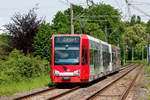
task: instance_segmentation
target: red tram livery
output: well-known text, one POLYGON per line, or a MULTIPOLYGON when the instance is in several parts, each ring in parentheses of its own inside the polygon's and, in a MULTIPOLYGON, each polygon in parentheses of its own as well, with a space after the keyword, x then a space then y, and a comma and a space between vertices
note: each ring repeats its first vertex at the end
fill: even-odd
POLYGON ((52 38, 52 69, 51 74, 53 82, 58 83, 86 83, 92 81, 101 77, 117 71, 119 70, 120 66, 120 49, 117 47, 111 45, 98 39, 92 37, 88 35, 82 34, 78 35, 53 35, 52 38))

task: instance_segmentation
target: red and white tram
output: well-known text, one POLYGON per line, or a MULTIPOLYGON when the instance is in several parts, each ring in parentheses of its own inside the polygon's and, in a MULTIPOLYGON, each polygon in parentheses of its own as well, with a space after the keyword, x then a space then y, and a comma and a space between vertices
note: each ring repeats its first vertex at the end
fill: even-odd
POLYGON ((79 34, 81 35, 54 35, 53 34, 51 44, 52 42, 52 69, 51 74, 53 82, 58 83, 86 83, 92 81, 101 77, 117 71, 119 70, 120 66, 120 49, 107 43, 100 40, 84 34, 79 34))

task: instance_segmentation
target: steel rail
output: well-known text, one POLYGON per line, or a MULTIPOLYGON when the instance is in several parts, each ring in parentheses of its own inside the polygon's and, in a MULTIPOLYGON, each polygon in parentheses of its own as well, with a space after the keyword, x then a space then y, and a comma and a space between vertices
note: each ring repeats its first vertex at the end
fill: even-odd
POLYGON ((122 78, 126 75, 137 67, 136 63, 134 66, 133 64, 134 67, 129 70, 122 75, 120 76, 116 79, 112 81, 107 84, 101 89, 89 96, 84 98, 84 100, 90 100, 94 99, 97 95, 106 89, 114 83, 118 81, 118 80, 122 78))
POLYGON ((122 70, 123 70, 136 64, 134 63, 129 63, 129 64, 123 67, 121 67, 119 71, 122 70))
POLYGON ((64 96, 70 93, 71 93, 76 90, 80 89, 80 86, 76 86, 78 87, 73 88, 70 90, 64 92, 52 97, 48 98, 48 100, 54 100, 64 96))
POLYGON ((57 88, 56 87, 55 85, 54 87, 53 87, 39 91, 37 91, 33 93, 32 93, 22 96, 14 98, 12 99, 14 100, 18 100, 28 98, 28 97, 37 95, 44 92, 51 91, 57 88))
POLYGON ((126 88, 126 89, 123 93, 119 100, 125 100, 127 97, 131 89, 134 85, 136 81, 136 80, 140 73, 143 66, 143 64, 140 69, 130 84, 128 88, 126 88))

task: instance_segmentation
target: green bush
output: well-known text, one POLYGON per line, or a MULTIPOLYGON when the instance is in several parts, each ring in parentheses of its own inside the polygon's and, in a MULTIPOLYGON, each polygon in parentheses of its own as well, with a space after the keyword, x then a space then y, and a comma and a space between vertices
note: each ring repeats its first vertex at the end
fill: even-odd
POLYGON ((23 53, 17 50, 13 50, 9 55, 8 59, 1 64, 0 65, 0 83, 6 82, 7 81, 12 80, 18 82, 16 81, 21 81, 22 79, 26 79, 34 77, 38 77, 43 74, 48 74, 49 72, 49 62, 46 60, 42 60, 39 56, 35 57, 24 56, 23 53))

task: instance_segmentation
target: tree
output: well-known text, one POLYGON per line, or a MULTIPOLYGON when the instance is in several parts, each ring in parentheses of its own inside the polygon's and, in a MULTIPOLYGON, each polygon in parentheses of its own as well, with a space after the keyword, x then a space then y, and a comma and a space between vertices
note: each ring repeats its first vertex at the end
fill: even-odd
POLYGON ((10 45, 11 45, 10 37, 11 38, 8 34, 4 33, 3 33, 1 34, 0 35, 0 62, 2 60, 6 60, 8 57, 9 52, 13 49, 12 48, 10 45))
POLYGON ((67 18, 65 14, 60 11, 58 11, 57 14, 56 14, 54 19, 53 20, 53 25, 52 26, 55 33, 64 34, 70 34, 70 27, 69 23, 70 25, 70 20, 68 19, 67 18))
MULTIPOLYGON (((129 46, 127 47, 131 47, 127 49, 129 49, 129 53, 133 54, 132 55, 132 60, 134 55, 134 52, 135 52, 138 57, 140 53, 141 54, 140 52, 139 54, 139 51, 142 52, 142 47, 143 47, 147 45, 147 40, 148 34, 146 34, 146 27, 142 26, 144 25, 139 24, 135 24, 135 25, 127 27, 124 34, 123 33, 122 38, 125 44, 129 46), (133 49, 137 49, 134 51, 133 50, 133 49)), ((129 58, 131 58, 130 56, 129 58)))
MULTIPOLYGON (((71 30, 70 25, 71 24, 70 21, 70 8, 66 9, 64 12, 58 11, 57 13, 52 21, 53 22, 52 26, 55 33, 62 34, 71 34, 71 30)), ((80 26, 80 24, 78 20, 76 20, 77 15, 82 11, 85 10, 80 6, 78 6, 74 5, 73 7, 74 15, 74 19, 75 17, 74 22, 74 28, 75 34, 81 34, 82 32, 80 26)))
POLYGON ((136 23, 139 24, 141 23, 141 18, 142 17, 138 16, 137 17, 136 23))
MULTIPOLYGON (((100 30, 102 30, 105 35, 106 40, 108 40, 107 42, 112 44, 116 44, 116 36, 120 36, 122 32, 118 31, 122 28, 120 28, 122 23, 121 22, 121 16, 117 9, 116 9, 113 7, 109 5, 105 4, 100 4, 96 6, 91 6, 86 10, 89 12, 84 15, 87 16, 87 21, 89 21, 89 23, 95 23, 99 25, 100 30)), ((94 33, 97 34, 102 34, 100 33, 94 33)))
POLYGON ((135 24, 142 24, 141 21, 141 17, 139 16, 134 15, 131 17, 130 26, 133 26, 135 24))
MULTIPOLYGON (((90 6, 89 8, 85 9, 80 6, 73 6, 74 14, 74 24, 75 34, 88 34, 100 39, 105 40, 105 37, 108 38, 109 41, 107 42, 114 44, 116 44, 116 38, 113 37, 120 36, 121 32, 120 31, 122 23, 121 22, 121 17, 119 12, 111 6, 109 5, 104 4, 100 4, 96 6, 90 6), (107 31, 108 35, 104 34, 105 32, 105 28, 107 28, 107 31), (81 24, 82 28, 80 26, 81 24)), ((53 25, 52 25, 54 29, 55 33, 64 34, 69 34, 71 33, 70 28, 70 8, 62 12, 58 12, 53 20, 53 25)))
POLYGON ((49 23, 46 23, 44 22, 40 25, 39 30, 38 32, 34 38, 34 45, 33 43, 34 49, 34 54, 37 55, 41 56, 41 58, 46 58, 47 60, 51 60, 50 57, 51 56, 50 53, 50 41, 52 34, 53 34, 52 29, 49 23))
POLYGON ((86 34, 87 34, 94 37, 99 39, 105 41, 105 34, 101 29, 99 25, 95 23, 87 23, 85 26, 86 34))
POLYGON ((11 37, 5 33, 1 33, 3 34, 0 34, 0 48, 4 47, 2 46, 8 47, 10 42, 10 39, 11 37))
POLYGON ((146 25, 146 29, 147 33, 150 33, 150 21, 149 19, 146 25))
POLYGON ((37 18, 37 13, 36 15, 35 10, 34 8, 30 10, 29 11, 27 14, 14 13, 16 14, 12 17, 11 18, 12 22, 6 25, 3 26, 9 31, 9 32, 12 37, 13 47, 14 48, 16 48, 20 50, 24 50, 23 51, 26 55, 28 52, 32 52, 33 48, 32 46, 33 42, 33 39, 37 32, 38 32, 38 28, 42 20, 37 18))
POLYGON ((131 18, 130 24, 132 27, 135 23, 136 25, 136 16, 134 14, 131 18))

